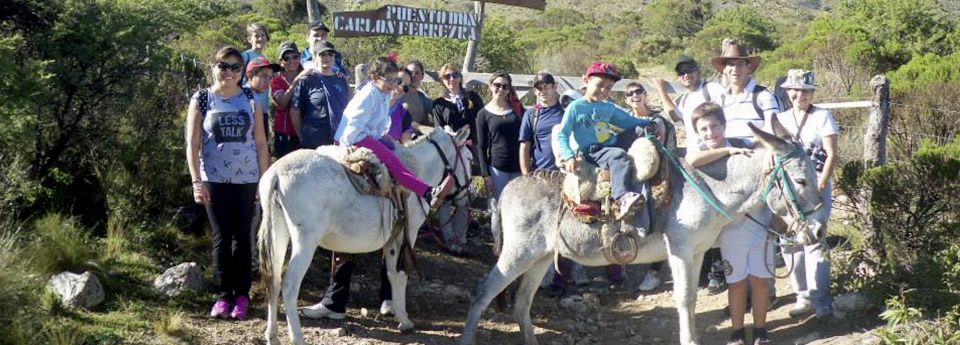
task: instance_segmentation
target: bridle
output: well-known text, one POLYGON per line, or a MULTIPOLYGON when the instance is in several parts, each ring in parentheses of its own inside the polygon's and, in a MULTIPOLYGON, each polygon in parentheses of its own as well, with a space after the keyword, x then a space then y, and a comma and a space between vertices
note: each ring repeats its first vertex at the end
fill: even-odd
MULTIPOLYGON (((790 177, 788 173, 784 168, 784 164, 788 161, 802 156, 805 152, 800 148, 796 148, 788 154, 782 157, 775 154, 772 156, 774 165, 768 174, 765 175, 766 185, 761 195, 761 199, 766 203, 768 202, 769 194, 775 186, 781 191, 781 198, 785 199, 789 211, 795 220, 791 227, 794 231, 799 226, 808 226, 808 217, 819 211, 824 204, 820 203, 811 210, 804 210, 800 206, 795 187, 790 181, 790 177)), ((788 230, 788 233, 792 231, 788 230)))
POLYGON ((451 164, 450 160, 447 158, 439 144, 433 139, 428 137, 426 140, 434 147, 441 159, 444 165, 444 172, 441 181, 442 181, 448 176, 452 176, 454 183, 454 189, 449 196, 451 198, 459 198, 460 194, 469 189, 470 186, 469 181, 462 181, 457 175, 458 169, 463 169, 465 176, 469 174, 469 168, 464 161, 462 150, 466 145, 466 143, 457 145, 456 140, 451 140, 455 150, 455 161, 451 164))

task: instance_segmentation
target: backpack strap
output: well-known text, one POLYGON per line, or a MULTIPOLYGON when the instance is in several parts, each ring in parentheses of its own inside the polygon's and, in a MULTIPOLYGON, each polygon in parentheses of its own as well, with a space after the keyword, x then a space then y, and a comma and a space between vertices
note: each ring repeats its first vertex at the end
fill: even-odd
POLYGON ((767 91, 766 87, 759 85, 755 85, 754 89, 752 93, 752 102, 754 109, 761 119, 765 120, 763 111, 758 103, 758 95, 762 92, 767 91))
POLYGON ((707 87, 708 82, 703 81, 701 85, 702 92, 704 96, 705 102, 711 102, 711 97, 709 91, 707 87))
POLYGON ((541 110, 540 104, 539 103, 534 106, 535 109, 533 113, 533 117, 531 120, 531 124, 533 135, 535 147, 537 149, 541 148, 537 134, 537 126, 541 110))
POLYGON ((198 91, 198 98, 197 96, 198 103, 198 107, 200 111, 201 117, 205 116, 208 109, 208 99, 209 93, 208 89, 204 88, 199 90, 198 91))

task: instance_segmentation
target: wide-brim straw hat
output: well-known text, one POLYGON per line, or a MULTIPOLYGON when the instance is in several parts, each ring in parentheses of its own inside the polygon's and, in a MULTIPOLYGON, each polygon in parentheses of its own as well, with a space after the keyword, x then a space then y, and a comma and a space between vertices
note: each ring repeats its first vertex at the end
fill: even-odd
POLYGON ((761 59, 759 56, 750 56, 747 52, 747 48, 737 43, 732 43, 724 47, 721 55, 712 58, 711 63, 718 71, 723 72, 725 61, 729 59, 742 59, 747 61, 751 73, 755 71, 759 67, 761 59))

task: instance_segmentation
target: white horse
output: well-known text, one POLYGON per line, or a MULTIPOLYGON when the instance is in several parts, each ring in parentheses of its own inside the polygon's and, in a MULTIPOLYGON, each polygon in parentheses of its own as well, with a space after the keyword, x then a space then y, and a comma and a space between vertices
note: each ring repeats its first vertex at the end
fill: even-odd
MULTIPOLYGON (((475 289, 460 344, 467 345, 473 344, 481 315, 493 298, 512 282, 522 276, 515 298, 514 312, 527 345, 537 344, 529 312, 537 288, 556 253, 588 266, 601 266, 610 264, 600 250, 602 244, 597 235, 597 225, 585 225, 567 212, 561 213, 560 178, 540 175, 519 177, 507 185, 502 193, 499 210, 502 221, 502 251, 495 266, 475 289)), ((776 136, 751 127, 765 149, 758 149, 751 156, 737 155, 721 159, 692 173, 701 180, 699 185, 705 193, 719 201, 719 207, 739 221, 744 219, 744 214, 767 206, 799 229, 797 239, 802 243, 814 242, 821 235, 823 211, 818 211, 823 202, 815 184, 814 165, 797 144, 789 141, 787 132, 774 120, 773 126, 776 136), (771 159, 775 156, 783 160, 782 171, 772 168, 771 159), (798 222, 797 213, 821 222, 798 222), (772 178, 775 182, 768 194, 764 188, 772 178), (796 202, 787 202, 787 194, 796 195, 796 202)), ((720 232, 730 221, 709 205, 703 197, 675 169, 671 191, 672 203, 654 215, 654 230, 661 235, 649 236, 638 242, 638 254, 633 263, 650 263, 668 258, 674 280, 674 296, 680 321, 680 343, 696 345, 695 320, 695 304, 698 275, 704 252, 713 245, 720 232)), ((665 160, 660 164, 671 164, 665 160)))
MULTIPOLYGON (((342 253, 365 253, 382 249, 387 262, 387 275, 391 284, 395 315, 400 330, 410 330, 415 326, 408 317, 405 306, 406 272, 397 271, 397 262, 403 240, 403 234, 388 244, 397 211, 387 198, 359 194, 352 185, 340 163, 331 157, 344 154, 346 148, 327 146, 315 150, 299 150, 283 157, 271 166, 260 181, 259 194, 263 215, 258 237, 262 278, 266 284, 268 302, 266 338, 270 344, 280 344, 277 329, 277 301, 281 286, 281 274, 288 243, 292 246, 292 253, 282 287, 285 309, 290 336, 295 344, 304 345, 297 305, 300 286, 317 246, 342 253)), ((456 176, 455 181, 465 183, 469 169, 470 151, 463 145, 470 133, 467 127, 455 133, 450 133, 444 130, 434 130, 411 143, 397 147, 395 153, 411 172, 426 183, 436 187, 448 173, 456 176)), ((416 231, 427 218, 427 205, 420 197, 409 193, 405 201, 408 212, 406 237, 412 247, 417 235, 416 231)))

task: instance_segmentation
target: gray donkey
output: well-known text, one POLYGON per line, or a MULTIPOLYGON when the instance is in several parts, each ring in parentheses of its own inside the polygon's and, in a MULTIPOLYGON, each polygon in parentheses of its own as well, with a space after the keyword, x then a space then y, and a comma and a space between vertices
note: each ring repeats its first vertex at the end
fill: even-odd
MULTIPOLYGON (((460 345, 473 344, 481 315, 493 299, 512 282, 522 276, 515 298, 514 312, 527 345, 537 344, 530 316, 530 308, 539 283, 557 253, 587 266, 601 266, 611 264, 602 253, 597 226, 582 223, 568 212, 561 212, 560 179, 544 175, 528 175, 513 180, 503 190, 498 211, 501 215, 502 229, 502 250, 495 266, 474 290, 464 330, 460 339, 460 345)), ((722 159, 691 173, 704 193, 715 199, 724 211, 739 221, 748 212, 768 207, 799 231, 796 237, 800 243, 816 242, 824 230, 821 194, 817 190, 814 165, 797 143, 791 141, 786 131, 775 120, 771 123, 774 135, 750 126, 762 146, 749 156, 737 155, 722 159), (774 169, 774 161, 780 161, 782 169, 774 169)), ((654 215, 654 233, 662 236, 649 236, 639 241, 639 252, 633 263, 647 263, 669 259, 674 281, 674 296, 679 316, 680 344, 697 344, 694 312, 698 275, 704 252, 713 245, 722 229, 731 221, 708 204, 704 196, 683 179, 674 168, 673 185, 670 191, 672 202, 654 215)))

